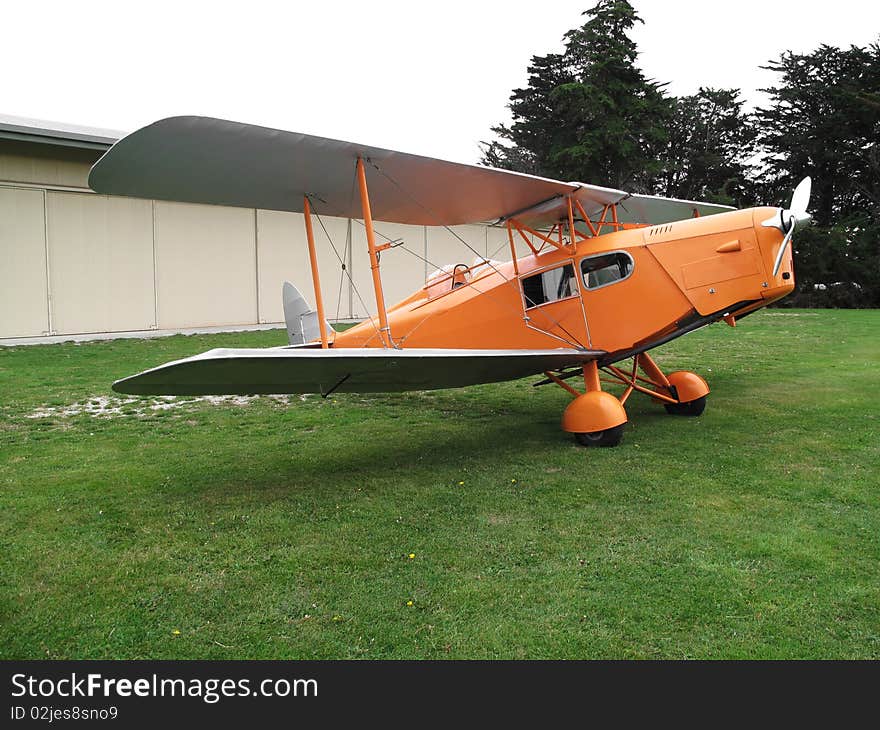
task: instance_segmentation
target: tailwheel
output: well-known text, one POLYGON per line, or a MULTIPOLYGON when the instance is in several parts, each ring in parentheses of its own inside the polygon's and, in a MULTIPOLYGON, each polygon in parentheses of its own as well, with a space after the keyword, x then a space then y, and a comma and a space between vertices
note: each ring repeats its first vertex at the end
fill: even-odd
POLYGON ((619 445, 622 439, 624 427, 625 423, 614 427, 594 432, 575 433, 575 438, 578 444, 588 447, 596 446, 601 447, 613 447, 619 445))
POLYGON ((694 400, 682 403, 663 403, 668 414, 690 417, 695 417, 701 415, 705 409, 707 399, 705 395, 694 400))

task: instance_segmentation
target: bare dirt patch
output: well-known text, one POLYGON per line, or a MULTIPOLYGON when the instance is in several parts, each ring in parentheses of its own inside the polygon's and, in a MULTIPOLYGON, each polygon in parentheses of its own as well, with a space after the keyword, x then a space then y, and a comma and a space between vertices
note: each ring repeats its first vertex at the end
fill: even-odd
POLYGON ((87 415, 99 418, 124 417, 131 416, 138 417, 159 411, 186 410, 205 403, 212 405, 242 407, 250 405, 258 398, 265 398, 279 405, 288 405, 293 397, 303 401, 309 396, 303 395, 298 396, 280 395, 256 396, 226 395, 220 396, 209 395, 193 397, 157 396, 148 398, 132 397, 96 396, 82 401, 60 406, 40 406, 24 417, 34 419, 87 415))

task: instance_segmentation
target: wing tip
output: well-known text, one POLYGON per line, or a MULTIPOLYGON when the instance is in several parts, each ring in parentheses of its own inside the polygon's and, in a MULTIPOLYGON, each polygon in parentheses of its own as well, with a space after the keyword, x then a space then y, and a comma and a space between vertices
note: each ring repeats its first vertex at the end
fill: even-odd
POLYGON ((215 118, 191 114, 189 115, 176 115, 162 118, 140 127, 126 134, 111 145, 97 161, 90 168, 87 181, 89 188, 98 193, 105 194, 124 194, 110 188, 106 175, 111 164, 114 160, 111 156, 118 147, 124 147, 133 138, 138 137, 149 130, 162 127, 170 124, 184 122, 195 122, 202 120, 215 118))
POLYGON ((127 384, 133 379, 130 377, 117 380, 112 383, 111 388, 114 392, 122 394, 138 394, 128 388, 127 384))

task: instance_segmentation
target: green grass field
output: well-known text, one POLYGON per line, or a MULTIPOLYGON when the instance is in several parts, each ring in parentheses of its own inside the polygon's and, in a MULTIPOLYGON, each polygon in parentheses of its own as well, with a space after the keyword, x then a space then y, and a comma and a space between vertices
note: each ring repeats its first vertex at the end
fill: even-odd
POLYGON ((716 324, 655 351, 662 367, 695 369, 714 389, 700 419, 673 417, 637 393, 627 403, 631 421, 618 449, 583 449, 558 427, 568 396, 558 387, 531 388, 531 380, 452 391, 386 396, 291 397, 289 404, 266 398, 222 405, 189 399, 152 410, 153 399, 97 401, 117 377, 216 346, 282 345, 282 331, 0 349, 0 658, 879 658, 880 639, 880 311, 772 311, 748 317, 735 330, 716 324))

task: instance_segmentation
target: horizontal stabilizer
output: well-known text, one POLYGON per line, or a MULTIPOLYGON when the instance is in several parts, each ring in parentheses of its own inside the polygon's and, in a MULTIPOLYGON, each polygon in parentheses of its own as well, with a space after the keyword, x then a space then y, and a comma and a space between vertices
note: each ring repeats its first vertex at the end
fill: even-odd
POLYGON ((182 360, 171 362, 115 382, 112 387, 116 392, 143 395, 168 395, 281 394, 345 392, 396 392, 439 389, 510 380, 581 364, 601 357, 605 352, 570 349, 528 350, 407 349, 351 348, 310 349, 281 347, 264 349, 216 349, 182 360))

